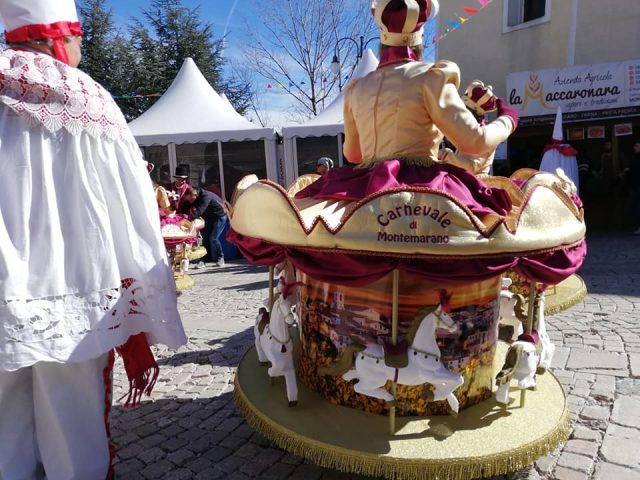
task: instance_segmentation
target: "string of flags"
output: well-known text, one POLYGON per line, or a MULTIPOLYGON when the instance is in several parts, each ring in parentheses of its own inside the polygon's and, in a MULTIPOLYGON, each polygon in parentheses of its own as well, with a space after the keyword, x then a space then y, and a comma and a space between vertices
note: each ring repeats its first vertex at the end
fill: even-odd
MULTIPOLYGON (((284 89, 284 84, 279 82, 277 83, 267 83, 266 88, 267 89, 284 89)), ((306 85, 306 83, 303 79, 297 86, 294 82, 289 82, 288 85, 289 90, 293 87, 301 86, 302 85, 306 85)), ((322 79, 322 83, 328 83, 329 79, 327 76, 322 79)), ((344 80, 345 84, 350 78, 350 76, 345 76, 344 80)))
POLYGON ((456 13, 457 21, 449 21, 445 22, 446 26, 442 34, 434 36, 431 43, 434 45, 441 41, 442 39, 455 30, 459 28, 465 23, 470 20, 471 16, 476 15, 483 9, 493 2, 493 0, 476 0, 476 1, 480 8, 470 7, 462 7, 465 13, 461 15, 457 14, 456 13))

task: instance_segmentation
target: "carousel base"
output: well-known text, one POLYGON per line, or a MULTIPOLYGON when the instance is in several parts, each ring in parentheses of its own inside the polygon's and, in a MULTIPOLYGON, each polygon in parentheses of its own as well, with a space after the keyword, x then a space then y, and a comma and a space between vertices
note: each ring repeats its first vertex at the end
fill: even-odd
POLYGON ((545 291, 545 316, 551 316, 574 306, 584 299, 587 294, 587 289, 583 279, 579 276, 574 274, 557 285, 550 287, 545 291))
MULTIPOLYGON (((325 467, 361 475, 379 476, 397 480, 466 480, 504 474, 521 469, 550 452, 568 438, 569 418, 565 395, 560 384, 550 372, 538 377, 537 391, 527 391, 524 406, 520 405, 520 390, 511 389, 512 402, 506 407, 490 399, 463 411, 458 416, 400 417, 396 419, 397 434, 389 435, 389 421, 387 417, 331 404, 298 381, 299 394, 297 407, 288 407, 283 377, 277 379, 273 387, 265 367, 259 367, 255 348, 251 348, 244 356, 236 372, 234 396, 237 406, 254 429, 283 449, 325 467)), ((496 357, 496 372, 500 367, 508 346, 500 343, 496 357)))

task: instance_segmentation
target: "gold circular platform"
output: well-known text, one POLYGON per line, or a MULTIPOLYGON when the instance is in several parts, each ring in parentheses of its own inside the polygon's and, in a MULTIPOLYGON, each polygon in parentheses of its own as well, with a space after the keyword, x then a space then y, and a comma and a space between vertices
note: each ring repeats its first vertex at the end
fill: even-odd
POLYGON ((582 278, 578 275, 574 274, 555 286, 548 287, 545 291, 545 316, 553 315, 572 307, 576 305, 586 297, 587 293, 587 288, 582 278))
MULTIPOLYGON (((244 356, 236 372, 234 396, 237 406, 255 430, 285 450, 308 459, 321 466, 363 475, 380 476, 397 480, 466 480, 503 474, 523 468, 554 449, 568 438, 569 418, 565 395, 559 382, 549 373, 539 376, 537 391, 527 391, 525 408, 520 408, 520 392, 512 388, 511 396, 514 400, 506 409, 492 399, 463 411, 458 416, 400 417, 396 420, 398 432, 393 436, 389 435, 387 417, 331 404, 298 381, 299 395, 297 406, 289 409, 282 377, 272 386, 265 367, 259 367, 255 349, 251 348, 244 356)), ((500 344, 496 358, 496 370, 500 367, 506 351, 506 344, 500 344)))

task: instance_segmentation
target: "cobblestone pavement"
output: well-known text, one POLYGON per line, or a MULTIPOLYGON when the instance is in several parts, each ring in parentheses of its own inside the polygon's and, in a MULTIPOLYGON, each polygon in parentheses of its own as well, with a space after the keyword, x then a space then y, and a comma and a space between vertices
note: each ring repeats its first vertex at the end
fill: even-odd
MULTIPOLYGON (((318 467, 279 449, 253 431, 234 407, 232 396, 234 371, 244 352, 253 342, 252 326, 258 306, 267 294, 266 270, 239 261, 220 269, 210 268, 194 272, 196 286, 178 299, 190 342, 177 351, 157 350, 162 373, 151 399, 135 410, 125 410, 115 406, 112 412, 112 436, 118 450, 116 472, 119 479, 219 479, 241 480, 255 478, 270 480, 366 479, 318 467)), ((548 319, 548 330, 557 347, 553 371, 567 390, 572 418, 572 434, 567 444, 531 467, 500 479, 619 480, 640 479, 640 236, 616 235, 611 237, 597 236, 590 238, 588 259, 580 272, 589 287, 589 296, 576 307, 548 319)), ((118 362, 115 373, 115 399, 125 392, 126 383, 122 367, 118 362)))

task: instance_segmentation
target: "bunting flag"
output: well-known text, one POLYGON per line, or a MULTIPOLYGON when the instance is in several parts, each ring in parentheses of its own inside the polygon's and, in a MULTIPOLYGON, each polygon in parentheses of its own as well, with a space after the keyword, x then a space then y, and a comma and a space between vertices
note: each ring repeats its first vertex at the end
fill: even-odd
MULTIPOLYGON (((470 18, 459 14, 454 15, 459 21, 444 21, 445 26, 442 35, 432 37, 431 45, 434 46, 444 38, 470 20, 470 18)), ((467 6, 469 7, 463 7, 464 13, 471 15, 476 15, 483 9, 493 2, 493 0, 476 0, 476 1, 480 7, 478 8, 467 6)))

